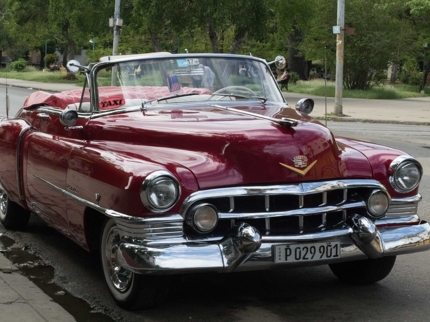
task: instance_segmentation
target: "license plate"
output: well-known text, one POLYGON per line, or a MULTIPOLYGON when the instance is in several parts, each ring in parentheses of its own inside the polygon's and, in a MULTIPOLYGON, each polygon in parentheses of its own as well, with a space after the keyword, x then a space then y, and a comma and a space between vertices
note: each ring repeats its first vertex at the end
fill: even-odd
POLYGON ((324 243, 307 243, 284 245, 278 245, 274 246, 274 256, 275 262, 299 262, 316 261, 320 260, 340 258, 341 254, 340 247, 340 242, 328 242, 324 243))

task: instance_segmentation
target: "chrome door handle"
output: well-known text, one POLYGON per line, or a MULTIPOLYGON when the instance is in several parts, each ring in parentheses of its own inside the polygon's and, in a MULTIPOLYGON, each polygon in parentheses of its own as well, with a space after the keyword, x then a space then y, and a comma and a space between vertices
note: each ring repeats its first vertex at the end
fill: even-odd
POLYGON ((44 113, 38 113, 37 116, 38 118, 49 119, 50 119, 50 116, 48 114, 44 113))

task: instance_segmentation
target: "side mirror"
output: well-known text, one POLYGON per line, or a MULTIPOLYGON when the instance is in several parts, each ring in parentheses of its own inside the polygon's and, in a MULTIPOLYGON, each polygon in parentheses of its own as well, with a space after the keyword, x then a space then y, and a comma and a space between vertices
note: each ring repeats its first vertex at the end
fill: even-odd
POLYGON ((62 111, 59 118, 62 125, 66 126, 64 127, 69 127, 73 126, 77 123, 78 117, 78 113, 74 110, 67 109, 67 110, 62 111))
POLYGON ((296 104, 296 110, 302 113, 309 114, 313 111, 314 106, 314 102, 312 99, 304 98, 302 99, 300 99, 296 104))
POLYGON ((275 60, 268 63, 269 65, 274 64, 275 64, 276 68, 280 69, 284 69, 286 67, 287 63, 285 57, 278 55, 280 56, 276 56, 275 60))
POLYGON ((71 60, 67 63, 67 67, 68 69, 72 74, 76 74, 82 66, 80 64, 77 60, 71 60))
POLYGON ((285 57, 281 56, 277 56, 275 59, 275 66, 279 69, 284 69, 286 67, 287 63, 285 57))

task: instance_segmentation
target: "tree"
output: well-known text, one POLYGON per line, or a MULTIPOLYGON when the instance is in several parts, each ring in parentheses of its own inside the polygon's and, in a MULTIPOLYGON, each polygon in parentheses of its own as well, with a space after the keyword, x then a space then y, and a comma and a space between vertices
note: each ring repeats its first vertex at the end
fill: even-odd
POLYGON ((346 20, 349 25, 356 28, 356 32, 345 41, 345 75, 344 82, 346 87, 350 89, 369 89, 373 84, 379 80, 381 74, 384 75, 389 63, 398 63, 403 55, 412 54, 412 46, 416 39, 414 31, 411 27, 410 22, 405 14, 407 8, 401 0, 395 1, 387 0, 376 3, 372 0, 355 0, 350 2, 352 5, 345 7, 349 12, 346 20))
POLYGON ((263 40, 267 33, 266 25, 270 16, 270 9, 268 5, 268 1, 254 0, 238 0, 234 1, 226 0, 202 0, 200 1, 194 1, 188 8, 188 16, 195 15, 195 21, 201 30, 206 30, 212 49, 215 53, 228 51, 232 53, 238 53, 246 39, 249 37, 254 40, 263 40))
MULTIPOLYGON (((412 54, 416 37, 407 14, 407 5, 401 0, 381 0, 377 2, 370 0, 350 0, 346 3, 345 16, 345 26, 355 28, 355 34, 345 36, 344 63, 344 86, 349 89, 368 89, 382 78, 391 62, 398 63, 406 56, 412 54)), ((315 2, 318 14, 313 18, 313 27, 309 29, 301 48, 305 51, 310 59, 316 59, 324 57, 324 51, 327 47, 329 62, 333 61, 335 50, 335 39, 332 33, 332 27, 336 22, 336 4, 332 2, 315 2)))
MULTIPOLYGON (((317 26, 318 18, 316 9, 318 1, 314 0, 305 1, 297 0, 284 1, 282 0, 276 0, 275 6, 278 13, 278 19, 280 27, 280 33, 282 33, 286 43, 286 49, 288 56, 288 65, 290 69, 298 74, 301 79, 308 79, 308 62, 311 58, 304 52, 307 52, 301 47, 305 39, 310 32, 312 27, 317 26)), ((323 4, 332 3, 323 1, 323 4)))
MULTIPOLYGON (((7 30, 5 39, 8 44, 7 52, 9 57, 13 60, 25 57, 26 53, 27 52, 33 49, 42 49, 41 43, 42 45, 44 42, 43 35, 48 34, 49 25, 42 23, 41 17, 46 17, 47 7, 46 1, 42 0, 4 0, 3 2, 4 10, 8 13, 5 16, 5 25, 7 30)), ((43 50, 40 51, 44 54, 43 50)))
POLYGON ((417 47, 417 52, 422 50, 423 60, 423 78, 419 90, 423 92, 426 82, 427 84, 427 77, 430 72, 430 54, 427 52, 430 47, 430 1, 426 0, 411 0, 406 3, 409 7, 411 16, 413 23, 416 28, 418 34, 417 47))
POLYGON ((258 39, 263 39, 266 33, 266 24, 269 14, 266 1, 254 0, 239 0, 235 1, 225 0, 202 0, 198 1, 186 0, 168 0, 164 1, 148 0, 133 0, 132 24, 140 33, 148 38, 156 51, 168 50, 176 51, 180 43, 194 44, 198 48, 206 48, 202 43, 209 41, 212 52, 227 52, 238 53, 247 38, 258 39), (198 39, 198 45, 194 40, 198 39), (201 36, 205 34, 207 38, 201 36))
POLYGON ((53 32, 52 36, 59 40, 59 44, 63 47, 64 52, 63 57, 63 65, 66 65, 67 60, 73 59, 77 45, 88 45, 88 40, 92 38, 97 34, 105 33, 109 31, 108 22, 109 17, 113 14, 113 7, 111 1, 105 0, 89 0, 85 1, 77 0, 49 0, 49 19, 53 32))

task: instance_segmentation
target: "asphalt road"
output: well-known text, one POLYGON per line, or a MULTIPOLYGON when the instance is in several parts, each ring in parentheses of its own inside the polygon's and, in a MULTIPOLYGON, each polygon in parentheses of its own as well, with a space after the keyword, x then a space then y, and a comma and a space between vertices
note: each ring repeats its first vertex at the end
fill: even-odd
MULTIPOLYGON (((430 278, 429 274, 430 252, 399 256, 393 271, 386 279, 374 285, 357 287, 339 282, 326 266, 263 272, 256 272, 224 275, 206 274, 198 274, 176 277, 173 282, 171 294, 163 306, 148 311, 130 312, 119 309, 110 297, 105 286, 97 254, 89 254, 33 216, 26 232, 7 232, 6 234, 22 245, 27 244, 29 249, 55 268, 55 282, 69 292, 87 301, 97 310, 101 311, 119 321, 245 321, 255 322, 260 321, 274 322, 283 321, 428 321, 430 314, 430 278)), ((430 127, 363 123, 345 123, 329 122, 328 126, 337 135, 344 135, 387 145, 403 150, 417 157, 423 164, 425 173, 420 192, 424 197, 419 213, 424 219, 430 220, 430 127)), ((24 95, 20 91, 25 89, 17 89, 17 95, 24 95)), ((0 225, 0 233, 5 231, 0 225)), ((10 97, 16 102, 19 98, 10 97)), ((0 94, 0 107, 2 98, 0 94)))
POLYGON ((6 91, 9 97, 9 116, 14 116, 18 111, 22 107, 25 100, 28 95, 34 91, 26 88, 14 87, 0 85, 0 115, 6 115, 6 91))

